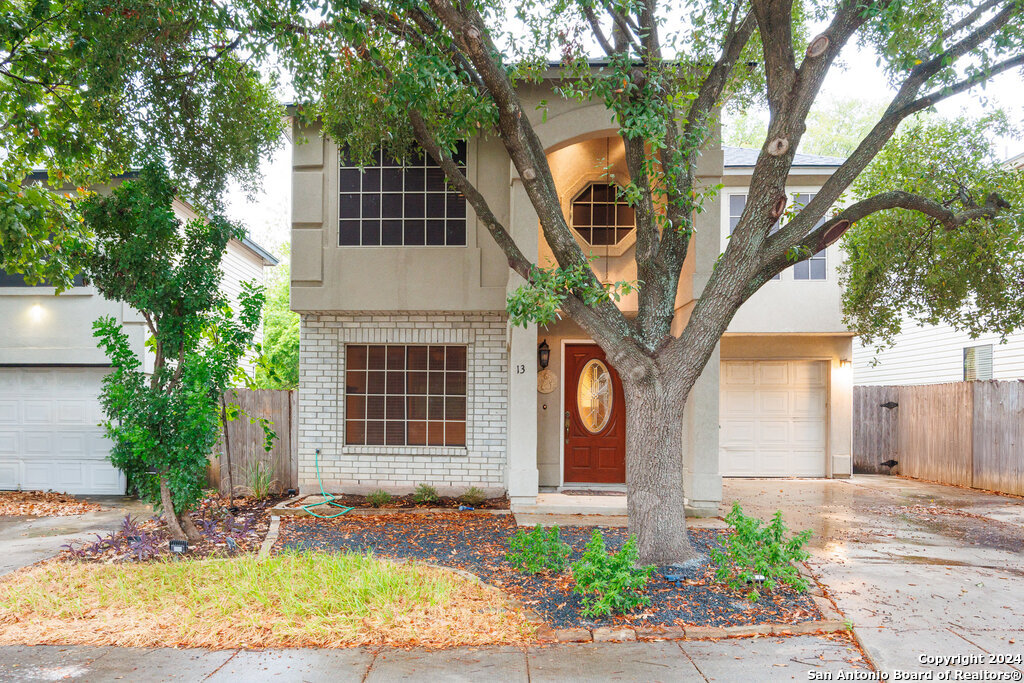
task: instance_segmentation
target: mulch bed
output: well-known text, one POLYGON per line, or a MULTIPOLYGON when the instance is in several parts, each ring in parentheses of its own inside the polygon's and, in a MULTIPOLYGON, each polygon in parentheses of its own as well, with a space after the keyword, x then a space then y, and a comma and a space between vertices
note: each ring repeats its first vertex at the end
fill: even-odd
MULTIPOLYGON (((231 502, 212 496, 202 500, 199 508, 190 514, 202 537, 200 543, 190 543, 186 557, 195 559, 257 552, 266 536, 270 522, 270 508, 282 500, 281 496, 263 499, 235 498, 231 502)), ((103 537, 96 535, 93 539, 72 543, 63 548, 60 559, 95 562, 156 561, 180 556, 170 552, 170 535, 166 524, 161 517, 133 518, 124 522, 118 529, 103 537)))
MULTIPOLYGON (((370 508, 389 509, 442 508, 457 510, 466 504, 455 497, 440 496, 436 501, 426 503, 419 503, 415 501, 413 495, 393 496, 389 502, 376 506, 367 501, 366 496, 353 494, 343 494, 335 497, 336 501, 344 506, 356 508, 370 508)), ((473 508, 478 509, 509 509, 509 499, 505 496, 488 499, 473 508)), ((319 496, 311 497, 307 496, 288 504, 288 508, 299 508, 321 498, 319 496)))
POLYGON ((23 516, 48 517, 75 516, 102 509, 102 505, 92 502, 78 499, 73 496, 61 493, 37 491, 0 491, 0 516, 23 516))
MULTIPOLYGON (((660 570, 653 574, 647 588, 652 603, 633 613, 593 621, 580 615, 581 597, 572 592, 573 582, 570 572, 555 576, 533 575, 516 571, 505 559, 509 538, 518 530, 512 517, 466 513, 439 513, 431 516, 398 514, 375 516, 342 517, 331 521, 306 518, 284 519, 275 549, 372 551, 376 556, 414 559, 470 571, 491 585, 497 586, 543 617, 552 628, 588 627, 626 624, 634 626, 676 625, 726 626, 768 623, 795 623, 822 618, 810 595, 779 590, 755 603, 713 581, 714 567, 708 562, 694 569, 680 586, 666 581, 660 570)), ((562 539, 574 549, 570 561, 578 560, 595 527, 562 527, 562 539)), ((722 531, 707 529, 690 530, 691 541, 704 554, 711 545, 719 545, 722 531)), ((626 541, 626 529, 599 527, 609 548, 617 550, 626 541)))

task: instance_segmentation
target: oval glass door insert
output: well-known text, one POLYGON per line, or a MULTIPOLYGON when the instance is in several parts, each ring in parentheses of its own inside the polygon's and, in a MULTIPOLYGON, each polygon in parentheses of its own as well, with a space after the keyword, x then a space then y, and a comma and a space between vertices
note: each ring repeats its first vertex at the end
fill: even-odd
POLYGON ((596 434, 602 431, 609 421, 612 411, 613 393, 612 380, 608 367, 600 360, 591 358, 582 369, 578 383, 577 398, 577 407, 580 418, 584 426, 589 432, 596 434))

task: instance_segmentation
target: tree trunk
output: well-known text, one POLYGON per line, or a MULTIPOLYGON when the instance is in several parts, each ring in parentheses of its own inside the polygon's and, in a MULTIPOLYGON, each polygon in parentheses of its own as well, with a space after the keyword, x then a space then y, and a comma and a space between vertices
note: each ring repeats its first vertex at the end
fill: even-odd
POLYGON ((189 542, 195 544, 202 540, 202 536, 189 515, 188 510, 178 515, 178 520, 183 528, 189 542))
POLYGON ((637 537, 640 564, 661 566, 687 563, 700 557, 691 544, 686 530, 683 487, 683 408, 685 404, 685 391, 673 384, 681 381, 668 372, 648 373, 638 379, 628 372, 622 375, 626 407, 626 461, 627 505, 629 533, 637 537))
POLYGON ((165 476, 160 474, 160 481, 161 503, 163 510, 163 515, 168 526, 173 540, 186 540, 186 535, 182 528, 174 508, 170 490, 165 476))
POLYGON ((232 473, 232 466, 230 452, 230 443, 226 404, 226 400, 222 392, 220 400, 221 404, 222 426, 224 439, 227 477, 227 486, 229 505, 232 500, 234 491, 232 473))

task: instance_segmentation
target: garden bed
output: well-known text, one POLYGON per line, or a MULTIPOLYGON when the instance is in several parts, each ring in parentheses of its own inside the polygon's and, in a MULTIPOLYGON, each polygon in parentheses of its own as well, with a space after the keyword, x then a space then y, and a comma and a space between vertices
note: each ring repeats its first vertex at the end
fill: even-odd
MULTIPOLYGON (((367 496, 352 494, 343 494, 334 497, 336 502, 344 506, 359 509, 382 509, 397 512, 415 509, 446 509, 457 510, 466 504, 456 497, 440 496, 435 500, 421 503, 416 501, 413 494, 394 496, 387 502, 375 505, 367 500, 367 496)), ((506 496, 488 499, 472 507, 481 510, 507 510, 511 506, 506 496)), ((300 509, 306 504, 323 502, 323 496, 314 494, 301 497, 288 503, 284 506, 289 509, 300 509)))
MULTIPOLYGON (((518 530, 513 517, 504 515, 438 513, 430 516, 403 514, 349 517, 327 520, 304 518, 284 518, 275 550, 368 551, 379 557, 414 559, 469 571, 502 590, 538 614, 552 629, 609 626, 656 627, 685 626, 741 626, 763 624, 795 624, 822 619, 812 597, 783 588, 762 597, 758 603, 752 603, 741 594, 715 581, 713 564, 705 563, 689 572, 683 582, 669 583, 661 570, 655 571, 646 589, 652 603, 630 613, 602 619, 587 619, 581 613, 581 596, 573 592, 574 583, 570 572, 554 575, 531 575, 516 570, 505 560, 509 538, 518 530)), ((563 527, 562 538, 572 549, 571 561, 579 558, 595 527, 563 527)), ((723 531, 707 529, 690 530, 691 539, 701 553, 720 544, 723 531)), ((626 540, 625 529, 599 527, 610 550, 618 550, 626 540)))
POLYGON ((78 499, 73 496, 61 493, 37 491, 0 491, 0 516, 18 516, 51 517, 76 516, 103 509, 101 505, 94 502, 78 499))
MULTIPOLYGON (((270 525, 270 510, 280 498, 255 499, 251 498, 236 498, 229 502, 216 496, 211 496, 203 499, 191 516, 202 538, 199 543, 189 543, 186 555, 194 558, 228 556, 258 551, 270 525)), ((105 536, 98 536, 87 541, 73 542, 63 547, 60 559, 93 562, 150 561, 164 559, 173 554, 170 549, 170 534, 165 522, 159 517, 140 519, 127 516, 119 528, 105 536)))

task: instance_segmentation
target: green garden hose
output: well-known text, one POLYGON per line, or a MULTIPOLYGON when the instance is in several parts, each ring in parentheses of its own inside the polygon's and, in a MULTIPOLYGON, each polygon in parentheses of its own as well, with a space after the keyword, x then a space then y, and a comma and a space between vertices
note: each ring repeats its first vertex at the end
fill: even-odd
POLYGON ((333 519, 342 516, 354 508, 345 506, 340 503, 336 502, 337 497, 329 494, 324 490, 319 467, 319 461, 320 449, 315 449, 315 460, 316 474, 321 493, 325 499, 324 501, 317 503, 302 506, 302 509, 312 516, 322 519, 333 519), (338 508, 342 511, 332 515, 320 515, 312 509, 324 505, 338 508))

